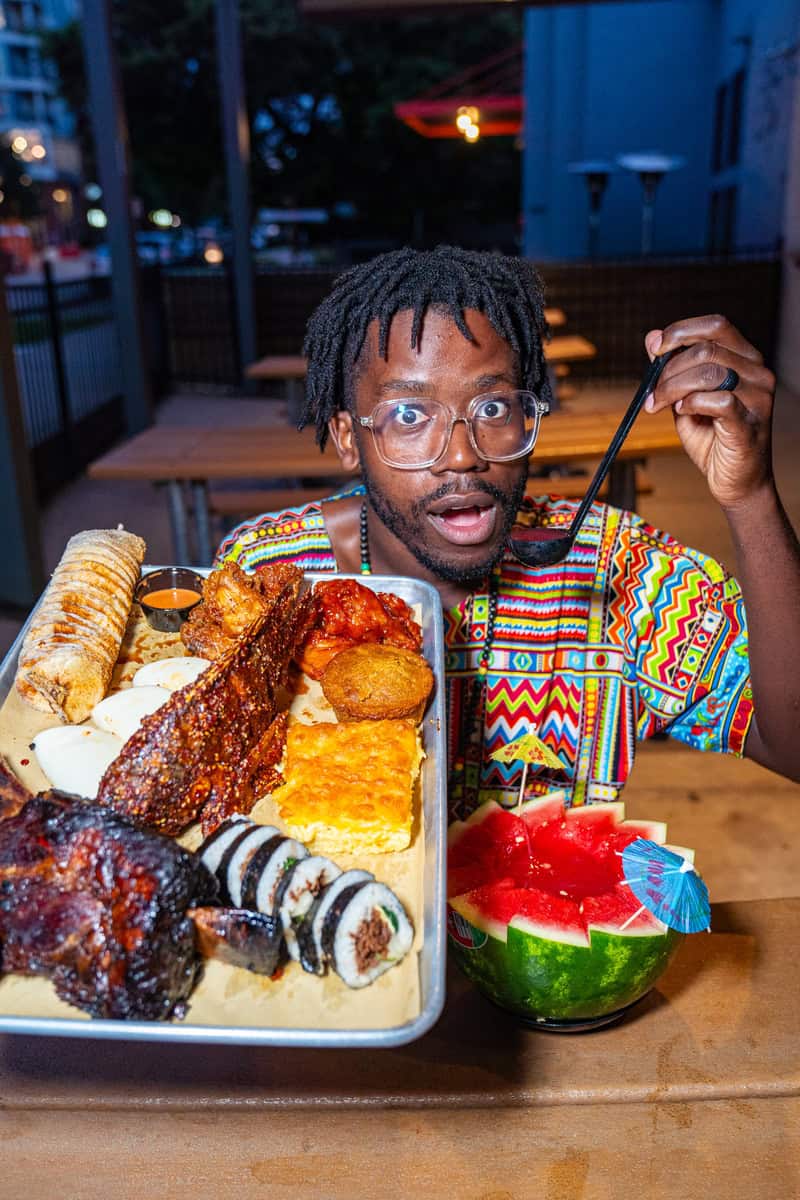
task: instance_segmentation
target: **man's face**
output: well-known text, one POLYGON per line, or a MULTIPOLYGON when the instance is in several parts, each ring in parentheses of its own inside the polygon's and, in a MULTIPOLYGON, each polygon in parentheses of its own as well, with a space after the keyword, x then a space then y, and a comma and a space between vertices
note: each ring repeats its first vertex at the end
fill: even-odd
MULTIPOLYGON (((464 422, 455 423, 448 448, 432 466, 409 470, 389 466, 378 456, 371 432, 355 423, 350 413, 338 413, 331 423, 331 433, 347 469, 359 467, 373 508, 389 531, 437 578, 471 584, 483 578, 500 558, 523 494, 527 473, 527 457, 504 463, 487 462, 472 448, 464 422)), ((356 370, 353 390, 355 415, 368 418, 379 401, 410 398, 438 400, 456 416, 464 416, 475 395, 520 386, 517 362, 510 345, 500 337, 483 314, 469 309, 464 316, 476 342, 468 342, 448 315, 428 309, 417 348, 410 347, 412 312, 399 312, 392 321, 386 359, 378 354, 378 322, 372 322, 356 370)))

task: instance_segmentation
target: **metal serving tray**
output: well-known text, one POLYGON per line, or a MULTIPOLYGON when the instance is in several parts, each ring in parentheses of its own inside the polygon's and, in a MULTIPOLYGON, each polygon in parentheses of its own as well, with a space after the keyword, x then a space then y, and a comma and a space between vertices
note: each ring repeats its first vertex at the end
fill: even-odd
MULTIPOLYGON (((242 1044, 331 1048, 394 1047, 418 1039, 434 1025, 442 1011, 445 995, 446 927, 445 914, 446 810, 446 725, 444 709, 444 657, 441 603, 435 588, 427 583, 407 577, 342 575, 338 578, 353 578, 376 591, 390 591, 421 610, 424 654, 435 674, 436 687, 422 726, 426 755, 420 772, 424 830, 423 939, 418 961, 421 1008, 417 1016, 404 1024, 383 1028, 338 1029, 231 1026, 101 1019, 69 1018, 56 1018, 0 1014, 0 1032, 54 1036, 177 1043, 242 1044)), ((30 617, 0 666, 0 705, 4 702, 13 685, 20 648, 30 617)), ((309 584, 334 577, 329 573, 310 573, 305 576, 309 584)), ((205 576, 210 571, 192 568, 205 576)))

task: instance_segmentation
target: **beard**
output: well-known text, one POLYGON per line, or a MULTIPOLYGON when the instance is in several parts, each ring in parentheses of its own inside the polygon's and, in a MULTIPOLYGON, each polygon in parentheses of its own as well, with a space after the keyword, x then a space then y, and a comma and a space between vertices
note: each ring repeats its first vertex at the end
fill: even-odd
POLYGON ((483 560, 468 564, 456 561, 430 548, 426 542, 427 524, 426 510, 430 504, 451 494, 458 494, 459 489, 449 484, 444 484, 434 491, 414 502, 408 514, 399 513, 391 507, 386 497, 375 485, 362 460, 362 477, 371 506, 385 527, 407 547, 422 566, 439 578, 449 582, 471 585, 481 583, 504 556, 509 535, 523 498, 527 479, 527 471, 523 472, 519 481, 508 494, 488 482, 472 480, 471 490, 484 492, 498 503, 501 522, 501 534, 483 560))

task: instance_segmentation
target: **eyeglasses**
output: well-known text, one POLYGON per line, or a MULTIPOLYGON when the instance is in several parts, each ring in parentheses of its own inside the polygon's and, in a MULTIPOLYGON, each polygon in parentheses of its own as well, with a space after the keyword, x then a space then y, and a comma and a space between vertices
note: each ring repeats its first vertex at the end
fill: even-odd
POLYGON ((357 423, 371 431, 377 453, 383 462, 392 467, 411 470, 431 466, 446 453, 454 427, 460 420, 465 423, 472 448, 483 459, 494 462, 504 462, 523 457, 532 449, 538 435, 541 417, 549 412, 549 404, 530 391, 512 390, 482 394, 471 399, 465 416, 457 416, 441 402, 430 399, 406 398, 380 401, 369 417, 355 417, 357 423))

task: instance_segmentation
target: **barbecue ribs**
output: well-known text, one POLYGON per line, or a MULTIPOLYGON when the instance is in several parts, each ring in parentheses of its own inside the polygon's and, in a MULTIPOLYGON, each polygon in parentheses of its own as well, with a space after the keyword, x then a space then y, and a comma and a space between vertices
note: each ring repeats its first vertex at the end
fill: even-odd
POLYGON ((275 764, 281 755, 285 723, 276 719, 279 687, 284 684, 295 645, 307 631, 310 607, 309 595, 297 596, 302 574, 294 569, 294 578, 282 586, 239 638, 193 683, 181 689, 144 721, 107 770, 100 783, 97 801, 158 831, 176 836, 199 816, 207 834, 232 811, 249 812, 256 800, 265 768, 275 764))
POLYGON ((0 970, 50 978, 59 997, 98 1018, 162 1020, 185 1015, 188 998, 202 969, 192 920, 186 915, 189 907, 215 902, 216 884, 198 857, 167 838, 139 828, 107 808, 53 790, 29 799, 17 814, 0 822, 0 970))

